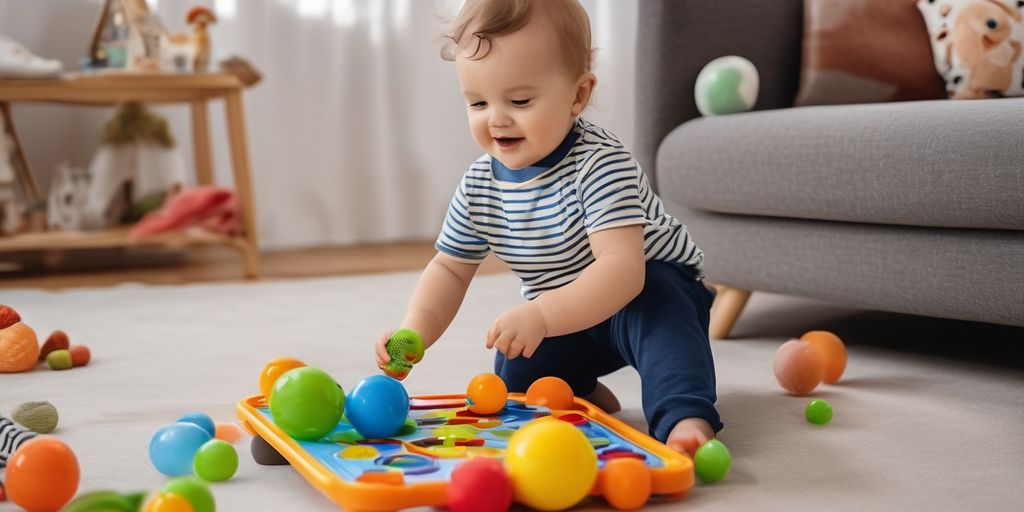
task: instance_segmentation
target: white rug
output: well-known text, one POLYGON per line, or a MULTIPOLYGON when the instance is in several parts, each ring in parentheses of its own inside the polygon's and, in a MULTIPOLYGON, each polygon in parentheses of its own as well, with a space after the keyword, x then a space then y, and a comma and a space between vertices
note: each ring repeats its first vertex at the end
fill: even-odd
MULTIPOLYGON (((755 294, 735 331, 739 339, 714 342, 721 409, 726 426, 720 437, 732 451, 735 465, 725 482, 697 486, 685 501, 651 508, 706 510, 1019 510, 1024 496, 1024 373, 1019 360, 1008 361, 1011 348, 1023 338, 1021 330, 853 310, 802 299, 755 294), (832 402, 836 419, 823 428, 805 422, 802 409, 810 399, 784 396, 771 375, 771 356, 781 341, 813 328, 833 329, 849 343, 850 362, 840 385, 820 387, 815 396, 832 402)), ((204 411, 220 422, 234 419, 235 402, 257 390, 258 374, 266 360, 288 354, 327 370, 348 390, 361 378, 376 373, 371 346, 378 332, 400 322, 416 273, 311 280, 162 287, 129 286, 60 292, 3 290, 0 302, 14 306, 42 338, 58 327, 91 347, 94 359, 90 366, 56 373, 42 366, 30 373, 0 376, 0 410, 7 411, 25 400, 49 400, 61 413, 58 435, 76 451, 82 470, 81 490, 111 488, 123 491, 157 489, 165 479, 148 463, 148 440, 159 427, 190 411, 204 411)), ((483 348, 484 332, 496 315, 519 301, 516 280, 509 274, 478 276, 454 325, 405 382, 411 394, 459 392, 474 374, 491 370, 491 354, 483 348)), ((261 467, 252 462, 247 446, 240 446, 241 467, 233 480, 212 486, 220 510, 333 510, 332 504, 289 467, 261 467)), ((626 369, 605 379, 624 404, 623 419, 644 430, 637 375, 626 369)), ((611 510, 599 501, 581 508, 611 510)), ((8 501, 0 510, 14 510, 8 501)))

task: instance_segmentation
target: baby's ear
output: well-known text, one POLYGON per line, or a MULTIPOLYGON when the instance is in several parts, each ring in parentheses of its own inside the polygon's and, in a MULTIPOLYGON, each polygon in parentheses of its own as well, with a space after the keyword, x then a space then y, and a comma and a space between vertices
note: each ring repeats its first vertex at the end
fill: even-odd
POLYGON ((572 115, 579 115, 588 105, 597 82, 596 75, 590 72, 586 72, 576 81, 576 94, 574 102, 572 106, 572 115))

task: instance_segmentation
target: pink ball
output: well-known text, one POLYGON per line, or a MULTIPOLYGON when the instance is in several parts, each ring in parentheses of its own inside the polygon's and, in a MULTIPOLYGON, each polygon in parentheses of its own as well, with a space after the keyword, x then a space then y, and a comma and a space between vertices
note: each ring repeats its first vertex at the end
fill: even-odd
POLYGON ((459 464, 452 473, 447 489, 448 505, 452 512, 503 512, 508 510, 512 501, 512 485, 503 465, 499 460, 482 457, 473 457, 459 464))
POLYGON ((824 375, 824 360, 811 344, 795 339, 791 339, 778 348, 773 359, 773 368, 774 374, 781 387, 792 395, 803 396, 812 392, 822 380, 824 375))

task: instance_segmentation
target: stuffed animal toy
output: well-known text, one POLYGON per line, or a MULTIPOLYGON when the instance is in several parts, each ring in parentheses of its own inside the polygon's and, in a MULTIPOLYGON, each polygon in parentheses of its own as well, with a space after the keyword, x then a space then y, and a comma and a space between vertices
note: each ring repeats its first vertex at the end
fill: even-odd
POLYGON ((210 41, 207 29, 208 25, 215 23, 217 19, 213 12, 208 8, 204 6, 196 6, 189 10, 186 17, 187 23, 193 27, 194 33, 193 43, 194 49, 193 71, 198 72, 204 72, 208 69, 210 58, 210 41))
POLYGON ((86 228, 86 202, 89 189, 89 177, 84 169, 71 167, 66 160, 56 167, 51 177, 47 206, 47 223, 49 228, 60 230, 81 230, 86 228))

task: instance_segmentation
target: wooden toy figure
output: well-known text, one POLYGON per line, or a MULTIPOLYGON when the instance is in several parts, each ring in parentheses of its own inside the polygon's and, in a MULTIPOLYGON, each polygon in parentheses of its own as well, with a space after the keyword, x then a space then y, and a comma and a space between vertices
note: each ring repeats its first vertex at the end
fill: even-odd
POLYGON ((204 6, 195 6, 187 12, 186 23, 194 27, 194 46, 195 50, 193 62, 193 68, 194 72, 206 72, 209 63, 210 53, 210 42, 207 30, 207 26, 217 21, 216 17, 210 9, 204 6))

